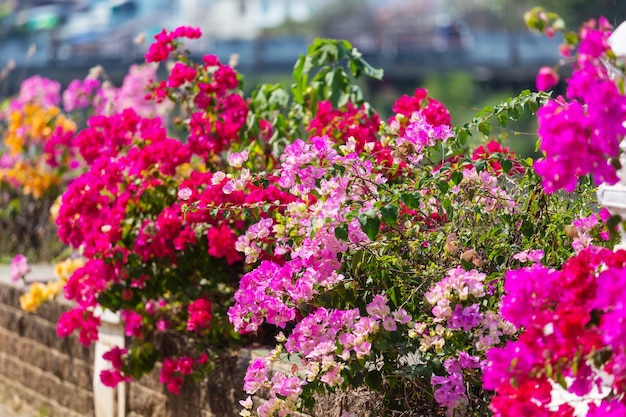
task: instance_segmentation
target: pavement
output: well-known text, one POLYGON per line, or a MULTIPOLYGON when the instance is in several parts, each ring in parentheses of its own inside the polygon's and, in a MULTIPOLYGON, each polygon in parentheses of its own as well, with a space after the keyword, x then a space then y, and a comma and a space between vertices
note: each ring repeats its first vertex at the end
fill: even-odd
POLYGON ((41 417, 45 416, 45 413, 41 413, 34 409, 28 406, 17 406, 0 404, 0 417, 41 417))
MULTIPOLYGON (((25 278, 26 283, 37 282, 45 282, 56 279, 53 267, 49 264, 36 264, 30 265, 29 263, 30 271, 25 278)), ((11 283, 10 272, 10 265, 0 265, 0 282, 11 283)), ((19 287, 25 286, 22 281, 19 281, 13 284, 19 287)))
POLYGON ((33 407, 14 393, 10 393, 9 388, 0 383, 0 417, 45 417, 48 413, 44 410, 38 410, 33 407))

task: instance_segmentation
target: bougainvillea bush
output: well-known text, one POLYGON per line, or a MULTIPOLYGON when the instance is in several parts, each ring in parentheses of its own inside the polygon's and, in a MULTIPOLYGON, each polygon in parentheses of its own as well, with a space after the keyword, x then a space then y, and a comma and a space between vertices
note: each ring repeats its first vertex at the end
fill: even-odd
POLYGON ((1 248, 3 255, 8 256, 25 253, 31 258, 38 255, 47 260, 57 255, 62 248, 55 237, 56 231, 49 220, 49 212, 56 198, 62 191, 76 163, 69 145, 77 129, 76 123, 61 110, 59 106, 61 88, 58 82, 36 76, 24 81, 17 96, 5 102, 1 113, 3 142, 0 153, 0 197, 2 201, 0 212, 0 223, 3 236, 1 248), (46 243, 56 241, 57 245, 46 243))
MULTIPOLYGON (((112 366, 100 376, 110 386, 143 376, 161 360, 160 381, 175 395, 186 382, 196 381, 239 346, 262 343, 270 347, 269 354, 250 363, 242 390, 268 400, 261 403, 243 397, 241 415, 282 416, 313 408, 318 394, 355 390, 369 391, 372 414, 520 415, 548 404, 550 380, 560 383, 583 373, 586 390, 592 369, 585 360, 620 337, 617 331, 604 338, 602 332, 622 310, 609 308, 620 294, 603 291, 595 302, 595 288, 618 276, 622 256, 607 249, 614 241, 615 218, 595 205, 595 183, 616 178, 602 158, 615 157, 613 143, 622 136, 621 122, 591 109, 601 98, 577 110, 580 116, 595 115, 567 138, 593 147, 588 168, 574 168, 582 145, 559 147, 560 134, 572 125, 558 118, 591 94, 578 88, 567 100, 550 98, 548 93, 527 91, 498 105, 483 109, 468 125, 453 127, 446 107, 421 88, 396 100, 391 117, 384 121, 360 91, 359 76, 382 77, 347 41, 316 40, 294 66, 293 85, 259 85, 248 98, 242 94, 243 76, 211 54, 192 60, 183 45, 202 35, 198 28, 182 27, 157 34, 145 57, 149 63, 167 63, 167 79, 150 78, 141 106, 107 105, 87 119, 85 128, 77 132, 71 146, 86 168, 64 191, 57 219, 60 238, 87 259, 66 281, 65 294, 76 306, 60 318, 57 329, 60 337, 76 333, 85 346, 97 339, 102 308, 120 312, 129 344, 104 354, 112 366), (538 113, 543 160, 521 159, 498 141, 499 129, 525 112, 538 113), (532 350, 541 336, 559 336, 532 350), (154 108, 167 105, 169 118, 154 108), (566 194, 552 192, 562 187, 576 193, 566 194), (560 345, 568 337, 574 338, 571 345, 560 345)), ((588 69, 582 77, 603 79, 599 56, 585 57, 585 40, 597 39, 602 46, 607 26, 583 28, 579 67, 588 69)), ((602 82, 603 99, 621 102, 621 92, 602 82)), ((539 85, 547 88, 557 79, 553 71, 541 71, 539 85)), ((617 373, 621 364, 608 358, 596 365, 617 373)), ((102 96, 97 94, 84 105, 98 107, 102 96)), ((564 405, 554 415, 571 415, 571 409, 564 405)), ((87 80, 74 88, 92 92, 87 80)), ((621 399, 617 392, 603 410, 621 399)), ((571 392, 585 393, 578 384, 571 392)))
MULTIPOLYGON (((490 407, 496 416, 569 416, 576 415, 599 416, 620 416, 626 412, 624 401, 624 305, 623 282, 626 254, 624 250, 611 251, 597 244, 588 232, 598 226, 598 218, 590 217, 577 220, 576 252, 558 270, 541 263, 507 272, 501 310, 502 316, 522 330, 517 339, 489 351, 484 381, 484 388, 496 390, 490 407), (555 386, 561 392, 560 401, 554 401, 555 386)), ((566 95, 549 101, 538 111, 539 133, 545 157, 537 163, 537 171, 543 176, 545 191, 552 192, 561 188, 574 192, 582 175, 591 174, 596 184, 617 182, 620 165, 619 143, 623 140, 626 117, 626 99, 624 95, 624 61, 615 56, 610 46, 619 40, 611 36, 613 29, 605 18, 585 23, 579 34, 567 33, 564 55, 573 61, 573 71, 567 82, 566 95)), ((540 9, 536 9, 527 17, 531 26, 541 30, 555 29, 555 19, 540 9)), ((605 216, 610 233, 623 219, 605 216)), ((556 82, 557 72, 553 69, 547 87, 556 82)))
POLYGON ((79 130, 83 128, 88 117, 101 114, 112 114, 130 106, 144 116, 163 116, 168 109, 167 103, 158 105, 143 100, 147 83, 156 77, 156 68, 151 65, 133 65, 119 88, 109 82, 102 68, 96 67, 82 80, 73 80, 64 91, 59 82, 37 75, 24 80, 17 95, 0 102, 0 129, 3 141, 0 147, 0 195, 2 202, 0 213, 0 226, 4 236, 0 250, 5 257, 12 257, 19 253, 25 253, 31 262, 50 261, 62 253, 63 247, 57 238, 54 222, 58 205, 56 200, 65 190, 68 184, 84 170, 84 164, 76 148, 74 141, 79 130))

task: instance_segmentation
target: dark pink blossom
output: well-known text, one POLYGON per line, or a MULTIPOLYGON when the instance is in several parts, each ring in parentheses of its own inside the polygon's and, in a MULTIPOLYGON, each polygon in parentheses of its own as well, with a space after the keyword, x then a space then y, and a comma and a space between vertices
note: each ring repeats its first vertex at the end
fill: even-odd
POLYGON ((559 79, 558 73, 552 68, 545 66, 540 68, 536 78, 536 86, 537 90, 543 91, 547 91, 553 87, 558 83, 559 79))

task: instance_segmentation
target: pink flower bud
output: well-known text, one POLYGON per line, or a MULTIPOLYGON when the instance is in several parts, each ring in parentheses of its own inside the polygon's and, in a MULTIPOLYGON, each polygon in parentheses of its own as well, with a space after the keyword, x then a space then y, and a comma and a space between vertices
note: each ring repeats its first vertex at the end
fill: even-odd
POLYGON ((181 200, 186 201, 190 199, 192 195, 192 190, 189 188, 186 187, 181 189, 178 192, 178 198, 181 200))
POLYGON ((541 67, 536 78, 536 84, 537 90, 541 90, 545 91, 551 88, 557 84, 559 80, 558 74, 550 67, 545 66, 541 67))
POLYGON ((564 44, 559 45, 558 49, 561 56, 565 57, 569 57, 572 55, 573 47, 573 46, 566 43, 562 43, 564 44))

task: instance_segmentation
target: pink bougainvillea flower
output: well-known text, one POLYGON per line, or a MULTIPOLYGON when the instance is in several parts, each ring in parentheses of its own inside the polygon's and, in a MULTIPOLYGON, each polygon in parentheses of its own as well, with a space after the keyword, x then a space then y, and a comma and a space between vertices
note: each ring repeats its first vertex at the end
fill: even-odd
POLYGON ((190 199, 193 193, 191 189, 187 187, 184 187, 179 190, 177 195, 180 200, 186 201, 190 199))
POLYGON ((555 86, 559 81, 559 76, 556 71, 552 67, 544 66, 540 68, 536 78, 536 84, 537 90, 544 91, 548 90, 555 86))
POLYGON ((23 254, 19 254, 13 258, 11 262, 10 269, 10 274, 12 282, 16 282, 25 277, 30 271, 27 258, 23 254))
POLYGON ((197 331, 206 330, 210 328, 210 323, 212 316, 212 305, 210 301, 204 298, 201 298, 194 301, 188 306, 187 310, 189 314, 189 318, 187 322, 187 330, 192 332, 197 331))

